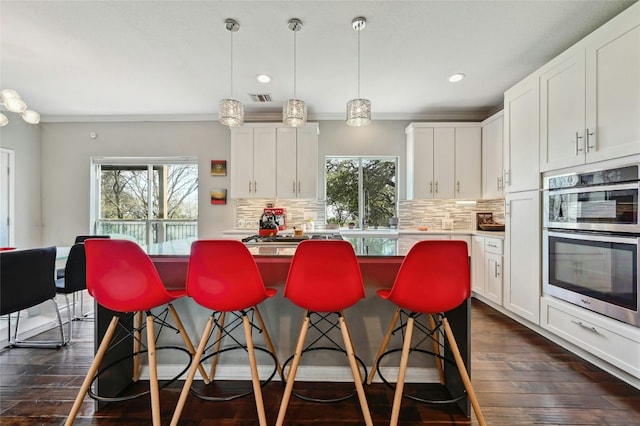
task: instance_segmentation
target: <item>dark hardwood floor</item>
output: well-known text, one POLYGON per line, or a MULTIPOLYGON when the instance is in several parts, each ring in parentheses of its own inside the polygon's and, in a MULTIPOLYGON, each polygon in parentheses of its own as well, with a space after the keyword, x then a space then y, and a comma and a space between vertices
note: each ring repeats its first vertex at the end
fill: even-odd
MULTIPOLYGON (((593 366, 474 299, 472 311, 472 380, 488 425, 640 425, 640 391, 593 366)), ((0 350, 0 425, 62 425, 92 358, 92 340, 93 324, 89 322, 74 322, 74 341, 62 349, 31 349, 15 348, 0 350)), ((181 421, 181 425, 257 425, 253 396, 223 403, 206 402, 190 396, 181 421)), ((292 397, 287 415, 286 425, 358 425, 363 423, 358 401, 354 398, 338 404, 313 404, 292 397)), ((150 425, 150 408, 148 396, 134 401, 113 404, 98 413, 94 412, 93 401, 87 398, 76 421, 76 425, 150 425)), ((468 419, 452 406, 436 407, 413 402, 404 398, 400 417, 400 425, 476 425, 475 418, 468 419)), ((388 424, 393 392, 381 383, 365 387, 375 425, 388 424)), ((282 391, 282 383, 273 381, 263 389, 268 422, 274 425, 282 391)), ((168 425, 179 394, 179 384, 161 391, 163 423, 168 425)), ((317 392, 328 392, 335 384, 311 383, 304 386, 317 392)))

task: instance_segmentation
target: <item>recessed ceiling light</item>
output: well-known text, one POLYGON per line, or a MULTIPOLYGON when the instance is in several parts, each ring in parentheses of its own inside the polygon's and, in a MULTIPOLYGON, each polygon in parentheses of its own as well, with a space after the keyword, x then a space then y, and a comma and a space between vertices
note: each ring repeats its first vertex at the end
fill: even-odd
POLYGON ((449 77, 449 82, 458 82, 462 80, 465 76, 465 74, 461 73, 457 73, 452 75, 449 77))
POLYGON ((271 77, 269 75, 263 74, 258 74, 257 76, 257 80, 262 83, 268 83, 271 81, 271 77))

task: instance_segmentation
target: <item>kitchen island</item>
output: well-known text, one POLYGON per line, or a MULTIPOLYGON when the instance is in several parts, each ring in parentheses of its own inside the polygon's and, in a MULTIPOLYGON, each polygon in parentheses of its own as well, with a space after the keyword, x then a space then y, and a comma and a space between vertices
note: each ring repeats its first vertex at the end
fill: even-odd
MULTIPOLYGON (((404 255, 373 256, 359 255, 358 259, 364 279, 366 297, 354 306, 344 311, 351 331, 356 352, 369 370, 395 309, 393 304, 378 297, 375 293, 377 289, 391 287, 404 255)), ((261 304, 260 309, 279 356, 282 363, 293 353, 303 311, 283 297, 284 286, 295 245, 250 247, 266 285, 278 289, 277 295, 261 304)), ((350 381, 351 374, 346 360, 333 354, 313 353, 304 357, 297 375, 298 381, 350 381)), ((189 256, 185 253, 165 254, 150 254, 166 287, 170 289, 184 288, 189 256)), ((173 302, 193 342, 197 342, 210 312, 186 297, 173 302)), ((462 305, 448 313, 460 350, 467 366, 470 358, 470 299, 462 305)), ((433 359, 423 356, 415 356, 408 368, 407 382, 438 382, 438 374, 433 359)), ((215 379, 241 380, 249 378, 248 368, 232 356, 221 357, 215 379)), ((182 370, 179 360, 183 358, 168 351, 158 351, 159 379, 174 377, 182 370)), ((128 384, 131 376, 130 366, 125 365, 115 373, 100 379, 98 389, 108 389, 110 393, 128 384)), ((464 387, 455 368, 447 368, 446 373, 446 385, 452 395, 459 395, 464 387)), ((382 371, 389 380, 394 381, 399 363, 399 357, 389 356, 382 371)), ((101 306, 98 310, 96 330, 100 337, 104 332, 111 314, 101 306)), ((157 345, 183 346, 180 337, 172 333, 163 333, 157 345)), ((261 377, 268 376, 272 368, 272 362, 265 356, 262 363, 258 358, 261 377)), ((401 336, 399 332, 391 340, 389 348, 401 347, 401 336)), ((469 414, 469 403, 465 397, 459 404, 464 413, 469 414)), ((262 335, 255 335, 255 344, 264 346, 262 335)), ((148 372, 143 368, 142 377, 148 377, 148 372)), ((123 357, 127 352, 126 347, 122 352, 123 357)), ((117 354, 109 354, 114 360, 117 354)))

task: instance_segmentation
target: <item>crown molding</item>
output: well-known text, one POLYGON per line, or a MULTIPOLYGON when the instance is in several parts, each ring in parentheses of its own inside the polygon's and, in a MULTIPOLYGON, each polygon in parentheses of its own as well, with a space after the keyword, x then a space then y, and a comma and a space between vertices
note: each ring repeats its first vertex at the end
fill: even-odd
MULTIPOLYGON (((41 122, 46 123, 99 122, 190 122, 211 121, 218 122, 217 112, 210 114, 193 114, 173 115, 169 114, 145 115, 41 115, 41 122)), ((382 113, 372 114, 372 121, 481 121, 490 116, 491 112, 503 108, 499 107, 453 111, 429 111, 417 113, 382 113)), ((282 118, 281 112, 245 113, 245 122, 279 122, 282 118)), ((308 121, 341 121, 346 120, 346 113, 309 113, 308 121)))

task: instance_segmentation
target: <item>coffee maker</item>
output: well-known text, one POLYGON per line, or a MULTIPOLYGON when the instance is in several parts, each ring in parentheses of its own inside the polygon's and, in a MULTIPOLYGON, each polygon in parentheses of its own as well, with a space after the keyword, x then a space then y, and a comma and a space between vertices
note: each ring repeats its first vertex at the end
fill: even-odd
POLYGON ((275 220, 277 224, 278 228, 277 229, 281 231, 286 229, 286 209, 278 207, 268 207, 263 209, 263 213, 271 213, 275 216, 275 220))

